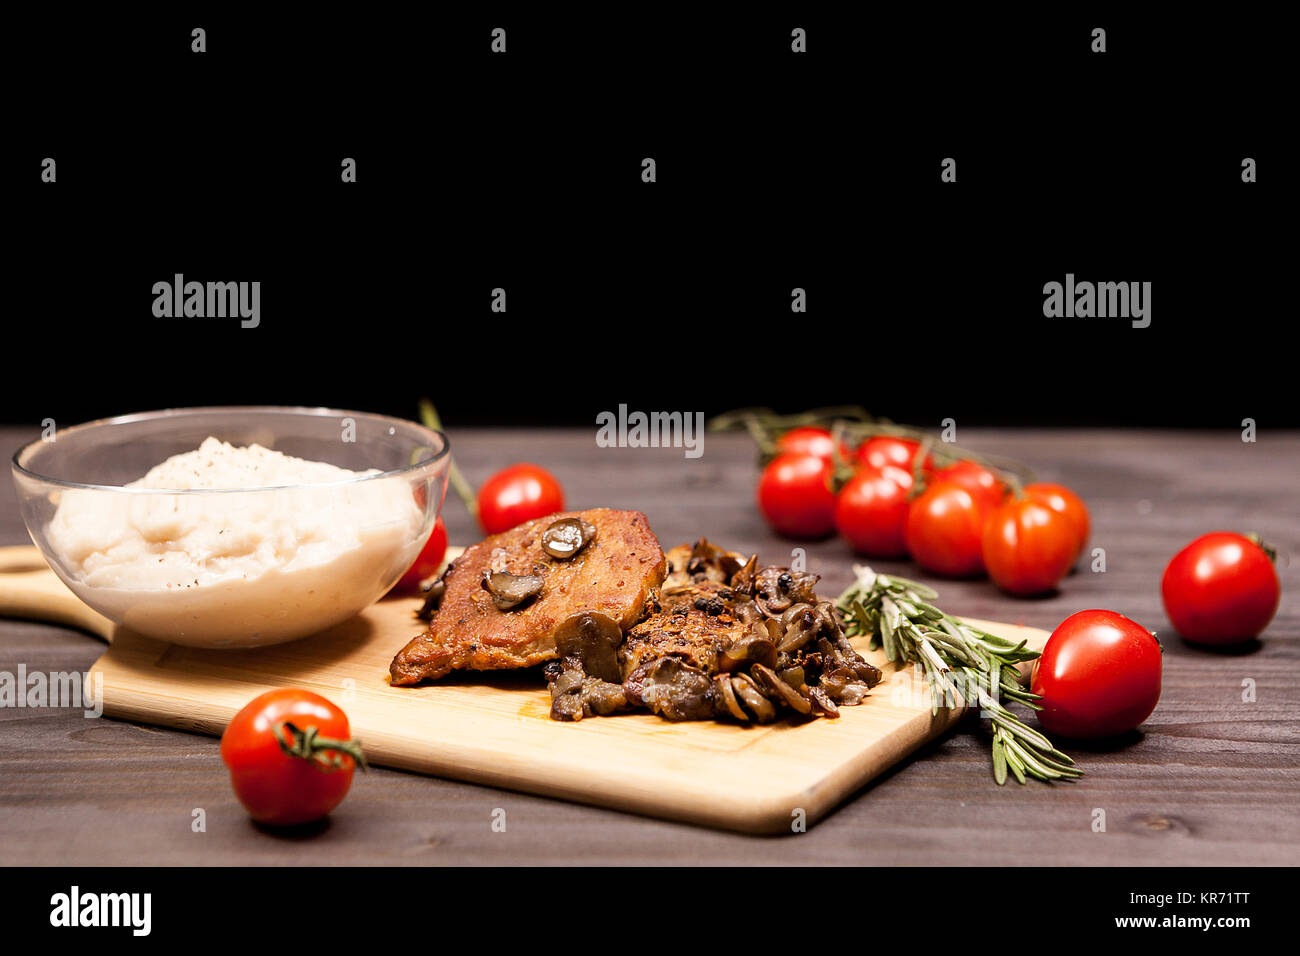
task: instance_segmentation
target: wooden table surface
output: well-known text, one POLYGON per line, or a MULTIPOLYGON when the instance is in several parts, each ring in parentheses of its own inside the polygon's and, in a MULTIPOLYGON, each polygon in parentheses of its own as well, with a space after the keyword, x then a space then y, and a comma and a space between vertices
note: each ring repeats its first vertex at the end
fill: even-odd
MULTIPOLYGON (((1106 572, 1078 571, 1053 597, 1013 600, 983 582, 939 582, 941 606, 960 614, 1051 628, 1076 609, 1115 608, 1158 632, 1165 646, 1163 698, 1140 734, 1107 748, 1067 746, 1088 774, 1077 784, 997 787, 991 779, 987 737, 973 718, 864 789, 808 832, 782 837, 748 837, 379 768, 357 778, 351 794, 326 826, 305 834, 277 835, 253 826, 234 799, 214 738, 84 716, 79 710, 0 708, 0 864, 620 864, 1277 864, 1300 864, 1300 603, 1300 506, 1300 434, 1261 433, 1256 444, 1243 443, 1238 432, 967 430, 959 438, 973 451, 1013 456, 1031 464, 1041 479, 1067 482, 1086 499, 1093 517, 1093 547, 1105 548, 1106 572), (1169 557, 1196 534, 1219 528, 1259 531, 1281 548, 1282 607, 1263 640, 1234 654, 1189 648, 1173 635, 1159 598, 1159 578, 1169 557), (206 832, 192 831, 193 810, 205 810, 206 832), (498 809, 506 811, 504 833, 491 826, 498 809), (1243 701, 1243 687, 1253 682, 1256 700, 1243 701), (1098 810, 1105 813, 1105 832, 1094 831, 1098 810)), ((516 459, 542 462, 561 477, 572 505, 643 509, 666 546, 705 535, 772 561, 786 561, 792 545, 768 534, 752 501, 756 473, 752 447, 742 435, 707 435, 702 458, 688 460, 680 449, 597 449, 593 429, 567 431, 460 431, 451 436, 457 459, 471 482, 516 459)), ((0 620, 0 671, 85 671, 103 649, 91 636, 37 623, 0 620)), ((841 541, 808 545, 808 567, 823 574, 825 591, 835 593, 848 582, 853 558, 841 541)), ((0 482, 0 544, 28 543, 8 480, 0 482)), ((476 538, 462 504, 449 492, 445 512, 454 544, 476 538)), ((5 427, 0 442, 5 459, 36 431, 5 427)), ((877 567, 923 576, 902 562, 878 562, 877 567)))

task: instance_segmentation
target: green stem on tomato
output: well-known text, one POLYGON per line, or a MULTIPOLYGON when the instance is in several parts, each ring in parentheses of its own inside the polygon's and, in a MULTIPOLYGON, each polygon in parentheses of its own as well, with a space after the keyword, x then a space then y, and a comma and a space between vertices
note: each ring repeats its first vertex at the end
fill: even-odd
POLYGON ((313 761, 319 768, 325 771, 341 769, 343 765, 339 754, 344 754, 352 758, 357 766, 364 771, 369 769, 358 740, 343 741, 321 736, 315 726, 309 726, 303 731, 291 722, 283 721, 275 727, 275 737, 282 751, 289 756, 313 761))

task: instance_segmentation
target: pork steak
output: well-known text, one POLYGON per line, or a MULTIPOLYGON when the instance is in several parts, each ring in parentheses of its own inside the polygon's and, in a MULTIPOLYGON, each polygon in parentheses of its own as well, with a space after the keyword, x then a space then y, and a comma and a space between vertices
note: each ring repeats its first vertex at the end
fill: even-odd
POLYGON ((625 631, 644 618, 647 604, 665 577, 665 556, 643 513, 635 511, 595 509, 552 514, 490 537, 468 549, 444 572, 442 598, 427 627, 398 653, 390 665, 391 684, 406 685, 439 678, 456 669, 481 670, 524 668, 557 658, 556 631, 576 615, 589 611, 609 617, 625 631), (542 546, 542 533, 557 520, 577 517, 595 528, 594 538, 568 559, 553 558, 542 546), (541 578, 540 594, 503 611, 483 580, 495 572, 541 578))

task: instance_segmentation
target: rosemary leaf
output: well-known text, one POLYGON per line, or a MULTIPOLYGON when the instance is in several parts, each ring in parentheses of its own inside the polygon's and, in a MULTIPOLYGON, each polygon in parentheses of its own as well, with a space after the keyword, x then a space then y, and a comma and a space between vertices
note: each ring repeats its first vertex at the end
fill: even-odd
POLYGON ((992 757, 995 782, 1004 785, 1009 772, 1023 785, 1029 776, 1046 781, 1072 779, 1082 774, 1070 757, 1055 748, 1044 735, 1022 722, 996 698, 1002 698, 1040 711, 1039 697, 1020 685, 1016 665, 1037 659, 1040 653, 1028 649, 1025 641, 1014 642, 970 625, 946 613, 932 603, 939 594, 924 584, 897 576, 881 574, 864 565, 854 565, 855 582, 841 594, 835 604, 849 637, 867 637, 873 647, 882 647, 889 662, 907 661, 920 668, 930 688, 932 715, 942 706, 978 702, 992 723, 992 757))

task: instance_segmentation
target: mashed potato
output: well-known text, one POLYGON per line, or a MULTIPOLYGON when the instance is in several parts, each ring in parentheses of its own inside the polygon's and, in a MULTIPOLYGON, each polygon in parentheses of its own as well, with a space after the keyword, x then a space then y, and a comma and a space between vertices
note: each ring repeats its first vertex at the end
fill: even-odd
POLYGON ((326 463, 299 459, 256 445, 239 448, 210 437, 197 450, 169 458, 126 487, 170 491, 228 489, 206 494, 142 494, 73 490, 64 492, 48 532, 52 545, 65 557, 72 579, 66 583, 84 599, 93 591, 95 604, 127 626, 148 635, 199 646, 251 646, 274 643, 323 629, 356 613, 400 575, 419 551, 423 513, 404 479, 349 480, 378 472, 354 472, 326 463))

